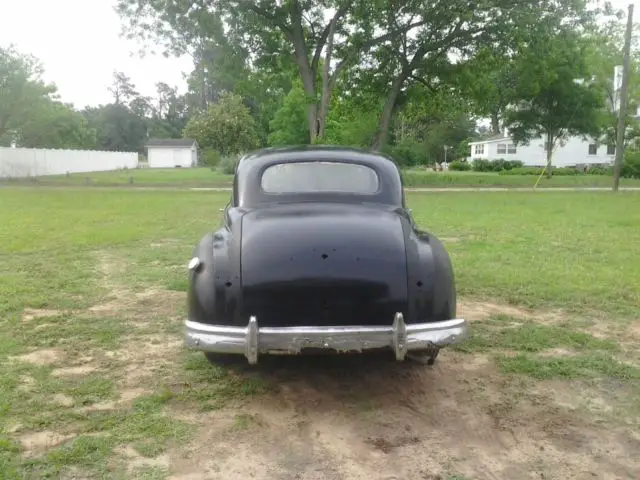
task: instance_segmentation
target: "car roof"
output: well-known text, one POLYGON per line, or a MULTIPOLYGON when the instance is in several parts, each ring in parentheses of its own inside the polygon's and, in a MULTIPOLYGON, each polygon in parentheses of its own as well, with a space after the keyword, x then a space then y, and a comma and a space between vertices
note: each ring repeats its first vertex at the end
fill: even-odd
POLYGON ((398 168, 391 158, 380 152, 364 149, 340 146, 316 145, 276 147, 262 149, 250 153, 241 158, 236 169, 234 181, 234 196, 236 205, 250 207, 274 201, 274 195, 265 193, 260 186, 261 173, 268 167, 275 164, 311 161, 326 161, 361 164, 374 169, 379 176, 381 189, 376 193, 371 195, 355 195, 327 193, 321 194, 302 193, 298 194, 277 195, 277 201, 313 201, 334 200, 338 198, 345 201, 369 201, 400 206, 404 204, 404 200, 401 175, 398 168))

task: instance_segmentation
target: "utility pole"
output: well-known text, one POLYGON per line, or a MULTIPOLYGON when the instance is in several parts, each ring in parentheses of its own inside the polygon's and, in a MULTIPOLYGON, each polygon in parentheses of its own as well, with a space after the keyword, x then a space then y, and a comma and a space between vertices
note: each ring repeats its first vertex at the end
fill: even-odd
POLYGON ((628 87, 629 81, 630 57, 630 48, 633 24, 633 15, 634 5, 629 3, 628 12, 628 18, 625 36, 623 69, 622 82, 620 92, 620 103, 618 113, 618 121, 613 183, 613 191, 618 192, 623 159, 624 147, 625 125, 627 106, 628 87))

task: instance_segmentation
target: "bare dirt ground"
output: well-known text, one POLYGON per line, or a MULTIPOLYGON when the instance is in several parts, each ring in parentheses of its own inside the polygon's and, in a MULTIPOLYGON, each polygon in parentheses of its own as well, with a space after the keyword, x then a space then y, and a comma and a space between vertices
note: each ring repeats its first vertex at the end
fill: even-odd
MULTIPOLYGON (((599 382, 539 381, 500 373, 489 355, 443 351, 433 368, 413 363, 396 364, 389 356, 266 358, 255 368, 232 368, 229 373, 248 380, 253 379, 270 384, 269 393, 235 399, 214 411, 203 411, 195 403, 171 401, 163 414, 190 424, 193 434, 186 444, 175 444, 159 456, 150 458, 139 455, 130 445, 120 445, 114 453, 126 459, 132 469, 142 466, 163 468, 173 480, 232 479, 350 480, 393 479, 457 480, 468 479, 640 479, 640 432, 627 424, 610 420, 625 392, 623 386, 599 382)), ((56 367, 52 374, 64 377, 99 371, 118 359, 114 368, 118 386, 118 400, 76 409, 80 412, 125 408, 138 397, 155 392, 159 385, 181 388, 181 334, 152 330, 154 318, 164 316, 179 322, 184 293, 153 290, 134 293, 112 282, 118 267, 104 258, 102 264, 106 284, 112 286, 112 295, 104 304, 93 306, 87 314, 113 315, 126 320, 131 329, 119 349, 89 352, 69 363, 62 350, 45 349, 24 355, 21 360, 56 367)), ((533 316, 552 322, 559 314, 539 314, 504 305, 462 300, 458 314, 478 323, 500 313, 522 319, 533 316)), ((33 456, 73 438, 75 433, 46 431, 20 435, 26 456, 33 456)), ((60 394, 52 399, 62 407, 71 405, 70 398, 60 394)), ((39 312, 25 312, 25 321, 37 321, 39 312)), ((217 379, 212 374, 210 381, 213 388, 217 379)))

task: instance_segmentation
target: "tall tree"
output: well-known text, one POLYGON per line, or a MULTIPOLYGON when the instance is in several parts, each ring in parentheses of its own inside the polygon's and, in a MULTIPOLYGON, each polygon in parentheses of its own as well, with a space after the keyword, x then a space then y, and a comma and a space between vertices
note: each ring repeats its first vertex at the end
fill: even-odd
POLYGON ((132 112, 127 106, 115 103, 96 107, 90 107, 84 110, 83 114, 87 120, 90 127, 96 130, 97 138, 97 148, 102 150, 113 151, 136 151, 142 153, 147 136, 147 127, 145 119, 132 112))
POLYGON ((516 96, 519 100, 506 113, 505 122, 516 142, 525 144, 535 138, 544 138, 548 177, 552 176, 552 159, 555 148, 563 143, 571 136, 598 138, 602 128, 604 102, 602 92, 596 83, 591 81, 591 74, 586 61, 585 45, 575 32, 565 32, 550 38, 541 37, 532 41, 520 55, 516 69, 519 80, 516 89, 516 96))
MULTIPOLYGON (((402 91, 411 82, 422 81, 426 78, 439 78, 440 70, 434 67, 453 54, 463 58, 470 56, 484 45, 502 45, 513 41, 514 32, 527 30, 539 24, 550 25, 564 25, 567 29, 571 25, 584 20, 590 16, 584 7, 588 0, 488 0, 470 5, 468 1, 460 0, 424 2, 418 0, 404 2, 406 15, 422 26, 412 35, 405 34, 391 38, 379 47, 388 52, 387 59, 393 66, 394 74, 389 79, 385 105, 382 113, 374 146, 381 148, 386 143, 392 118, 402 91)), ((388 14, 385 18, 389 29, 396 23, 397 18, 388 14)))
POLYGON ((209 106, 208 110, 190 119, 184 131, 184 136, 196 139, 201 148, 213 149, 224 155, 238 154, 253 149, 257 146, 258 140, 254 119, 252 118, 248 109, 242 102, 241 96, 230 93, 222 93, 218 102, 209 106))
POLYGON ((118 0, 118 12, 129 21, 129 34, 144 36, 153 31, 174 49, 195 48, 200 38, 215 39, 222 32, 237 45, 245 45, 255 58, 273 54, 292 55, 306 95, 307 119, 310 142, 323 134, 335 81, 345 68, 358 60, 358 55, 387 40, 421 25, 423 21, 405 20, 402 2, 382 2, 335 0, 316 2, 305 0, 290 0, 286 2, 275 2, 268 0, 222 0, 218 2, 183 2, 179 0, 166 0, 150 2, 146 0, 118 0), (381 16, 394 16, 399 19, 393 27, 386 29, 377 19, 381 16), (321 69, 323 54, 325 68, 321 69))
POLYGON ((114 98, 114 103, 117 105, 129 105, 127 104, 140 96, 130 78, 122 72, 114 71, 113 74, 113 80, 109 90, 112 94, 114 98))
POLYGON ((16 132, 14 140, 17 147, 33 148, 84 149, 93 149, 96 145, 96 129, 90 128, 86 119, 70 105, 54 100, 41 103, 38 109, 16 132))
POLYGON ((21 53, 13 45, 6 48, 0 47, 0 140, 4 143, 11 143, 13 135, 18 133, 25 124, 32 120, 39 110, 45 105, 49 105, 56 90, 55 86, 45 83, 42 78, 43 70, 42 65, 35 57, 21 53))

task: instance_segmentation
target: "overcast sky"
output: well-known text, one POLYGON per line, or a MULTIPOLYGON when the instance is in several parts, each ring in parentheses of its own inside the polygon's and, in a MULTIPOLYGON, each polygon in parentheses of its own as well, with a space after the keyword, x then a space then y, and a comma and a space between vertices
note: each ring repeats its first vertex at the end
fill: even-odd
MULTIPOLYGON (((129 76, 142 94, 152 96, 155 92, 155 83, 160 81, 179 87, 181 92, 187 88, 182 74, 189 72, 192 66, 190 58, 168 59, 158 56, 148 56, 142 59, 132 53, 138 50, 137 43, 120 38, 121 20, 113 9, 116 0, 0 0, 2 4, 0 11, 0 45, 7 46, 12 43, 22 52, 33 54, 43 62, 46 71, 45 80, 56 83, 63 101, 72 102, 77 108, 111 102, 111 96, 107 89, 111 81, 113 70, 122 71, 129 76)), ((613 0, 614 7, 625 8, 630 2, 635 2, 634 17, 640 18, 640 0, 613 0)))

